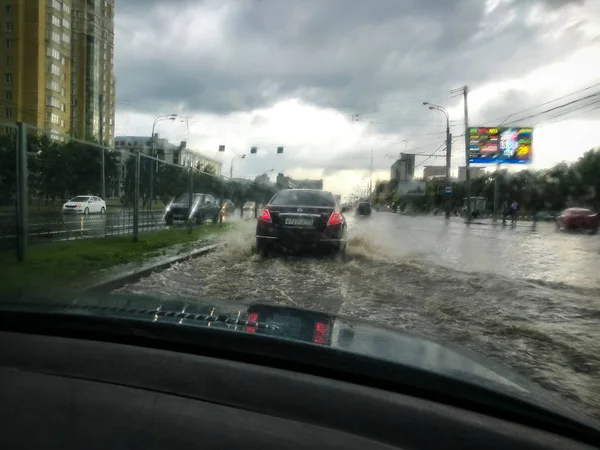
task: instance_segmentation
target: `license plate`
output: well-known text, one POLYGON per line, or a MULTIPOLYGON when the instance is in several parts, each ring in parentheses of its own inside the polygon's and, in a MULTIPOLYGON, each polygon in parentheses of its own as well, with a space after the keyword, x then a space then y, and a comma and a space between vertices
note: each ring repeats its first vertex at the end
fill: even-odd
POLYGON ((286 218, 285 221, 285 225, 307 226, 311 226, 313 224, 313 220, 311 219, 297 218, 286 218))

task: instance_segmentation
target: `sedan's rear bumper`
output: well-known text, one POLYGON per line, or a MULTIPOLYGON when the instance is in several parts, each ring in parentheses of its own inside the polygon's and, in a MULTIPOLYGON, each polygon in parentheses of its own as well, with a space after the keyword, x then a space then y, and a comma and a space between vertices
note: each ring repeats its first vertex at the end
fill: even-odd
POLYGON ((330 249, 334 250, 341 249, 345 246, 345 239, 344 230, 340 227, 329 227, 323 231, 311 229, 295 228, 275 227, 271 225, 259 223, 257 227, 256 237, 257 241, 264 245, 291 250, 303 251, 306 250, 321 250, 330 249))

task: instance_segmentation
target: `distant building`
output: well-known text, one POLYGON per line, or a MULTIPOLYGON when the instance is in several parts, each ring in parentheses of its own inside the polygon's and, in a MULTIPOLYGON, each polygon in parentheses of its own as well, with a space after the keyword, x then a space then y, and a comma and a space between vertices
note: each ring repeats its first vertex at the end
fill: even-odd
MULTIPOLYGON (((485 176, 486 172, 485 171, 485 167, 470 167, 469 170, 471 179, 479 178, 480 177, 485 176)), ((458 176, 458 181, 461 182, 466 181, 466 166, 461 166, 459 167, 458 176)))
POLYGON ((256 184, 264 186, 270 186, 272 185, 270 181, 269 177, 267 174, 263 174, 261 175, 256 177, 254 181, 256 184))
MULTIPOLYGON (((221 175, 222 163, 214 159, 200 153, 187 149, 187 145, 186 141, 181 141, 178 145, 169 143, 167 139, 160 138, 155 134, 154 145, 154 152, 157 158, 171 164, 188 167, 197 167, 204 168, 207 166, 211 167, 214 174, 221 175)), ((152 138, 149 136, 115 136, 114 147, 116 151, 123 150, 125 152, 119 152, 119 164, 118 173, 120 186, 125 179, 127 173, 126 162, 131 153, 139 152, 149 155, 152 153, 152 138)))
POLYGON ((323 180, 307 180, 309 179, 301 180, 295 180, 290 177, 286 176, 282 173, 278 173, 276 185, 281 189, 316 189, 323 190, 323 180))
POLYGON ((423 172, 423 179, 427 180, 427 181, 439 178, 445 178, 446 174, 446 166, 425 166, 423 172))
POLYGON ((297 185, 297 188, 308 189, 314 189, 323 190, 323 181, 322 179, 318 180, 312 180, 306 179, 304 180, 294 180, 297 185))
POLYGON ((405 181, 409 181, 414 178, 415 162, 415 154, 402 154, 400 158, 391 166, 390 179, 392 180, 405 181))

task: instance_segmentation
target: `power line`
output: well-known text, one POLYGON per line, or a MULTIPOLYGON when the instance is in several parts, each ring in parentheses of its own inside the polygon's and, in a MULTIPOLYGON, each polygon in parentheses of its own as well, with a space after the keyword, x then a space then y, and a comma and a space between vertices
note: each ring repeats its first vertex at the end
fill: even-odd
POLYGON ((508 115, 485 122, 482 125, 496 124, 500 119, 502 122, 500 125, 504 124, 509 119, 514 116, 530 111, 534 109, 542 107, 563 99, 570 97, 600 86, 600 82, 581 89, 545 102, 525 109, 520 111, 515 112, 508 115))

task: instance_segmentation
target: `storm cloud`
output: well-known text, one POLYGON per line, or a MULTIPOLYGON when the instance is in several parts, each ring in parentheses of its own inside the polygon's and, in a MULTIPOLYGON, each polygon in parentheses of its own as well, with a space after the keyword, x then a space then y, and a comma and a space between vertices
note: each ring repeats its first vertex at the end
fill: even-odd
MULTIPOLYGON (((461 97, 451 96, 451 90, 468 84, 472 90, 518 78, 569 58, 575 51, 599 44, 600 2, 548 0, 538 1, 495 0, 383 0, 371 1, 321 0, 178 0, 172 1, 118 0, 116 12, 116 49, 117 103, 120 110, 151 114, 183 110, 187 115, 212 114, 224 117, 266 109, 286 100, 296 99, 305 104, 338 111, 348 118, 358 115, 363 125, 369 123, 370 131, 384 137, 380 154, 402 148, 401 140, 410 137, 412 147, 428 144, 432 150, 444 139, 444 117, 422 106, 423 101, 440 104, 455 112, 451 124, 455 137, 462 133, 461 97)), ((587 80, 572 79, 538 93, 524 87, 509 86, 490 103, 481 102, 473 112, 473 120, 484 121, 504 117, 585 85, 587 80)), ((348 157, 342 162, 322 161, 299 150, 303 167, 346 168, 365 161, 365 147, 348 148, 348 157)), ((374 165, 383 169, 390 162, 380 157, 374 165)), ((264 124, 268 119, 256 115, 252 124, 264 124)), ((277 145, 276 140, 265 138, 264 145, 277 145)))

